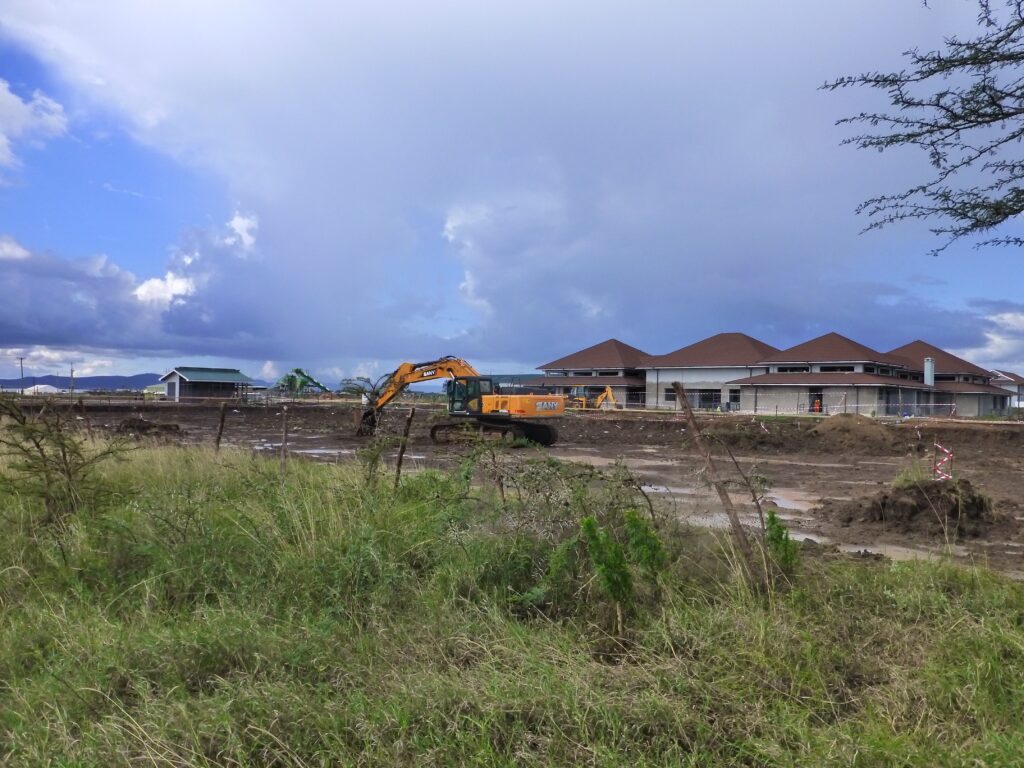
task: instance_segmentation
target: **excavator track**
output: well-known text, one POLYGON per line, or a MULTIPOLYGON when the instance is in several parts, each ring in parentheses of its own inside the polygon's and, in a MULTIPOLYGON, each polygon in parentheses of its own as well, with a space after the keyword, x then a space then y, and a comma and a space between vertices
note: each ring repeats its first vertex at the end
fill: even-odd
POLYGON ((479 420, 462 420, 464 421, 445 422, 434 425, 430 431, 431 440, 439 444, 449 444, 482 440, 525 439, 543 446, 552 446, 557 440, 557 431, 553 426, 529 422, 495 422, 479 420))

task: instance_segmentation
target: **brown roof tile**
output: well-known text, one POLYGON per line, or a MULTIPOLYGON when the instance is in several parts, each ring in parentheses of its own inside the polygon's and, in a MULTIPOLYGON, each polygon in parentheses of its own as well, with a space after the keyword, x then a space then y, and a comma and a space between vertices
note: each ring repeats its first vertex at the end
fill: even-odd
POLYGON ((996 386, 991 385, 962 382, 936 382, 935 389, 938 391, 965 394, 973 394, 977 393, 1007 396, 1010 394, 1006 389, 996 386))
POLYGON ((995 372, 1015 383, 1019 385, 1024 385, 1024 376, 1012 372, 1000 370, 996 370, 995 372))
POLYGON ((872 349, 839 334, 831 332, 806 342, 765 357, 758 361, 762 363, 810 363, 833 362, 859 362, 880 363, 891 365, 904 366, 907 362, 901 358, 872 349))
POLYGON ((711 367, 748 366, 753 365, 767 356, 777 353, 778 349, 757 339, 742 333, 720 333, 664 355, 651 357, 644 367, 655 368, 711 367))
POLYGON ((645 363, 651 357, 647 353, 615 339, 609 339, 600 343, 551 362, 538 366, 540 370, 585 369, 616 369, 635 368, 645 363))
POLYGON ((917 340, 892 350, 888 354, 903 358, 908 368, 917 371, 923 371, 924 358, 929 357, 935 359, 935 370, 937 374, 968 374, 987 377, 991 377, 991 372, 924 341, 917 340))

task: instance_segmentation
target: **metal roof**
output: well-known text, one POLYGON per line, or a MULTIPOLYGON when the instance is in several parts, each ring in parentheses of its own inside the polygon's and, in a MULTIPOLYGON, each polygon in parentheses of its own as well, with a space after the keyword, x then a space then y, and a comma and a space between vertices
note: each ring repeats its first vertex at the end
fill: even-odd
POLYGON ((173 369, 168 373, 161 377, 160 381, 165 381, 175 373, 184 381, 191 382, 251 384, 252 380, 237 369, 194 367, 181 366, 173 369))

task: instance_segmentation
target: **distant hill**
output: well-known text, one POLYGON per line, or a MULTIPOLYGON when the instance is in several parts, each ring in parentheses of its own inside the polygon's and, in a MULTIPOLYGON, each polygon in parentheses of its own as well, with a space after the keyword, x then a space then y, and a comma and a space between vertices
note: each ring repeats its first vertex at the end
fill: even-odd
MULTIPOLYGON (((131 376, 89 376, 75 377, 74 386, 76 391, 105 390, 141 390, 150 385, 158 382, 161 374, 151 373, 144 373, 131 376)), ((17 391, 38 384, 49 385, 61 390, 66 390, 70 388, 70 376, 46 375, 44 376, 27 376, 23 379, 0 379, 0 389, 17 391)))

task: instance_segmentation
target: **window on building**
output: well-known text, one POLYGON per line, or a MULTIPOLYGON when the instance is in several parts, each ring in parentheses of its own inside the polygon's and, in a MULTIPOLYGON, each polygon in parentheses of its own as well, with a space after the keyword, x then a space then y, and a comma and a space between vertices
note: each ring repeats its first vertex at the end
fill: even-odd
POLYGON ((876 368, 875 366, 871 366, 865 365, 864 368, 864 373, 874 374, 876 372, 876 368))
POLYGON ((674 388, 668 387, 664 389, 663 398, 665 402, 674 403, 676 402, 676 394, 674 388))
POLYGON ((854 372, 855 369, 853 365, 823 365, 819 367, 821 372, 854 372))
POLYGON ((574 370, 573 375, 578 376, 589 376, 593 375, 593 372, 589 370, 585 371, 575 371, 574 370))
POLYGON ((780 366, 777 368, 777 372, 782 373, 806 373, 810 371, 809 366, 780 366))
POLYGON ((699 409, 714 409, 720 407, 721 403, 721 390, 717 389, 713 390, 698 390, 694 393, 688 393, 692 405, 699 409))
POLYGON ((618 376, 620 372, 616 371, 598 371, 597 375, 602 376, 618 376))
POLYGON ((942 381, 950 382, 956 380, 956 375, 947 375, 949 374, 940 375, 936 374, 935 377, 935 382, 942 381))
POLYGON ((729 401, 730 405, 734 405, 738 406, 741 401, 741 389, 729 389, 729 401))

